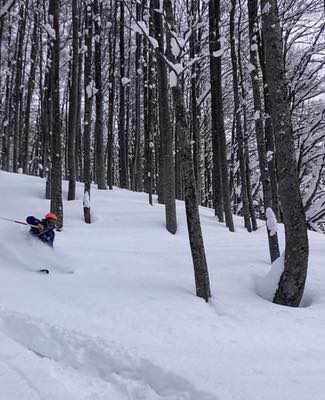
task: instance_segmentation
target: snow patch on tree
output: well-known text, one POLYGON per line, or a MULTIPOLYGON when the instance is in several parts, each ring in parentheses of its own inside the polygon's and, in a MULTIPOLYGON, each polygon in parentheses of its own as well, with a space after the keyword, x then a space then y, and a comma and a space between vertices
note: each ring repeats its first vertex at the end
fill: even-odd
POLYGON ((277 233, 277 220, 272 208, 268 207, 266 210, 266 214, 267 222, 266 220, 267 227, 270 232, 270 235, 273 236, 277 233))
POLYGON ((172 88, 177 86, 177 76, 174 71, 171 71, 169 75, 170 87, 172 88))
POLYGON ((87 190, 84 194, 83 200, 83 204, 84 208, 90 208, 90 198, 89 193, 87 190))
POLYGON ((56 36, 55 30, 54 30, 50 24, 47 24, 43 25, 43 26, 45 30, 52 40, 55 40, 56 36))
POLYGON ((270 270, 265 277, 256 277, 256 293, 261 297, 269 301, 273 301, 274 296, 279 284, 280 278, 283 272, 284 268, 284 254, 282 254, 272 265, 270 270))
POLYGON ((130 79, 126 77, 122 77, 121 82, 121 83, 123 87, 129 84, 131 81, 130 79))
POLYGON ((256 68, 253 64, 249 63, 248 62, 247 68, 249 73, 250 73, 256 70, 256 68))
POLYGON ((218 58, 218 57, 222 57, 222 56, 224 53, 224 48, 222 48, 217 51, 215 51, 212 53, 213 57, 218 58))
POLYGON ((262 10, 262 14, 268 14, 270 12, 271 8, 271 6, 269 2, 267 2, 263 8, 262 10))

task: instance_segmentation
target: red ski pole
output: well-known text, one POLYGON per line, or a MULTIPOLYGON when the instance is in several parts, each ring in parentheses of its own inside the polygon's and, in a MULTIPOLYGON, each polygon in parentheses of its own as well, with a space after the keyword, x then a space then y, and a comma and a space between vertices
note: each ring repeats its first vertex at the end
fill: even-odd
POLYGON ((4 217, 0 217, 1 220, 3 220, 19 224, 24 225, 29 225, 25 222, 13 219, 6 218, 4 217))

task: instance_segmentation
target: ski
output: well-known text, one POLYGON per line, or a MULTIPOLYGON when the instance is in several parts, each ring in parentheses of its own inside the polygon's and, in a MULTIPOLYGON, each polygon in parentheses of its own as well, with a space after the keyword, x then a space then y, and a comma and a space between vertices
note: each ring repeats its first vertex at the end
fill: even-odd
POLYGON ((31 270, 32 272, 36 272, 42 274, 47 275, 51 273, 58 274, 73 274, 74 272, 74 270, 70 269, 64 269, 53 267, 46 267, 36 270, 31 270))

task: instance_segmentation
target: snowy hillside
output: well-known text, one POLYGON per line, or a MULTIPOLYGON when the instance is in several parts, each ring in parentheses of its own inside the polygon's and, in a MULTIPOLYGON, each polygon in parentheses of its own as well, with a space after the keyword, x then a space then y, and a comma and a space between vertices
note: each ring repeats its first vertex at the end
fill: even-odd
MULTIPOLYGON (((54 253, 29 237, 27 227, 4 221, 0 221, 0 400, 7 400, 96 400, 275 400, 304 400, 321 399, 325 390, 325 236, 310 232, 310 270, 302 308, 296 309, 273 304, 258 295, 263 290, 261 280, 270 270, 265 229, 262 225, 256 233, 248 234, 242 227, 242 219, 236 218, 236 233, 230 234, 225 226, 216 222, 212 210, 202 209, 201 215, 213 296, 211 303, 207 304, 195 296, 193 269, 189 249, 183 205, 178 203, 179 230, 175 237, 167 233, 164 227, 164 209, 160 205, 148 206, 146 195, 123 190, 103 191, 92 190, 93 224, 85 225, 82 218, 82 186, 78 186, 78 200, 64 203, 65 229, 57 233, 54 253), (44 266, 52 266, 52 273, 45 276, 34 271, 44 266)), ((27 215, 43 216, 48 210, 49 202, 43 199, 44 181, 39 178, 0 172, 0 216, 24 220, 27 215)))

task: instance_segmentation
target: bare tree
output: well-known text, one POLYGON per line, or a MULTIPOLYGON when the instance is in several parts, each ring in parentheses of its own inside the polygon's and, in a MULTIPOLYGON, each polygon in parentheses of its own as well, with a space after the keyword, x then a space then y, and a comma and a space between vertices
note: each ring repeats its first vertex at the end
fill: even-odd
POLYGON ((274 128, 277 157, 279 188, 279 193, 286 236, 284 271, 280 279, 279 286, 274 297, 274 302, 280 304, 291 306, 299 306, 304 290, 308 264, 308 245, 307 228, 304 210, 300 193, 295 156, 295 149, 290 116, 290 108, 287 85, 283 61, 283 46, 281 29, 278 12, 277 0, 262 0, 261 4, 262 10, 262 26, 264 42, 266 76, 270 97, 270 111, 274 128))

